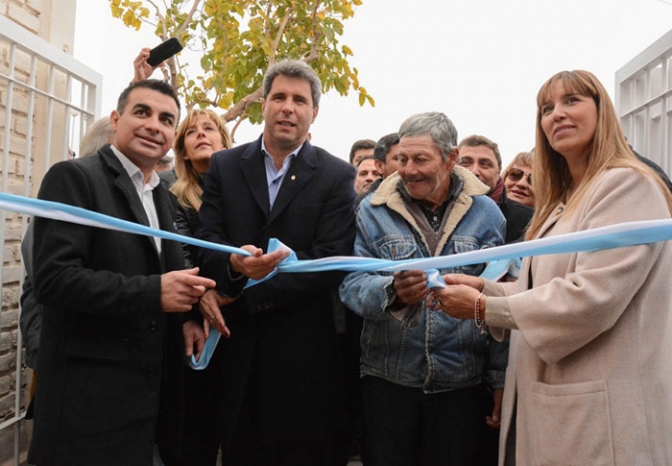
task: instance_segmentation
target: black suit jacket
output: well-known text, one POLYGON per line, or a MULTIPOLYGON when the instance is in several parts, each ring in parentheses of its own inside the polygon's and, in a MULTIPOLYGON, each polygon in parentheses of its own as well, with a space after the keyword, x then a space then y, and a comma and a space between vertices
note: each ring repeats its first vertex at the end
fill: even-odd
MULTIPOLYGON (((38 357, 35 420, 29 462, 41 465, 150 465, 155 438, 169 462, 179 455, 182 358, 181 315, 163 313, 160 304, 160 273, 185 267, 180 244, 163 240, 160 255, 152 238, 36 217, 34 256, 35 294, 45 309, 38 357)), ((130 178, 110 148, 106 146, 92 157, 54 164, 45 177, 39 193, 39 198, 77 206, 148 226, 148 219, 130 178)), ((164 187, 160 185, 153 192, 161 229, 173 231, 174 208, 164 187)))
MULTIPOLYGON (((265 282, 245 290, 240 299, 222 309, 232 334, 230 339, 221 341, 216 354, 220 372, 219 408, 225 443, 229 439, 246 392, 255 399, 264 439, 303 435, 307 438, 330 430, 340 414, 342 397, 331 291, 342 279, 342 272, 303 274, 279 274, 265 282)), ((289 168, 271 210, 260 137, 256 142, 213 154, 205 182, 198 237, 209 241, 237 246, 252 244, 265 249, 270 238, 277 238, 296 252, 299 259, 315 259, 330 256, 351 254, 354 238, 354 167, 306 142, 289 168)), ((229 271, 229 255, 202 249, 199 258, 202 274, 216 280, 219 290, 231 296, 238 296, 248 279, 232 278, 229 271)))

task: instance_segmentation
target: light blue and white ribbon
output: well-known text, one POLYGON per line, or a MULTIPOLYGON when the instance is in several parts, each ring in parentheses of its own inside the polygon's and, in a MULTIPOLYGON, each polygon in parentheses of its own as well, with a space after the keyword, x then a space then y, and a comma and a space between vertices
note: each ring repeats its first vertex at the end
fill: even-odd
POLYGON ((249 256, 250 253, 240 248, 208 242, 166 231, 151 228, 143 225, 102 214, 78 207, 55 202, 36 199, 5 193, 0 193, 0 209, 6 210, 83 225, 119 231, 170 240, 215 250, 222 252, 240 254, 249 256))
MULTIPOLYGON (((437 287, 441 281, 437 270, 483 263, 490 263, 484 272, 487 278, 495 278, 519 268, 519 261, 521 257, 592 251, 639 245, 672 239, 672 219, 625 223, 572 233, 447 256, 397 261, 361 257, 337 256, 313 260, 298 260, 296 254, 292 254, 281 263, 273 273, 300 273, 338 270, 351 272, 356 271, 389 272, 408 270, 427 270, 436 269, 437 273, 430 273, 437 287)), ((170 240, 228 253, 251 255, 247 251, 235 247, 203 241, 198 239, 152 228, 69 205, 8 194, 0 192, 0 209, 29 214, 93 227, 104 228, 170 240)), ((195 369, 205 368, 220 337, 219 332, 212 328, 207 342, 208 354, 202 354, 199 362, 191 361, 195 369)), ((286 247, 276 240, 269 244, 271 248, 286 247)), ((260 282, 252 282, 249 286, 260 282)))

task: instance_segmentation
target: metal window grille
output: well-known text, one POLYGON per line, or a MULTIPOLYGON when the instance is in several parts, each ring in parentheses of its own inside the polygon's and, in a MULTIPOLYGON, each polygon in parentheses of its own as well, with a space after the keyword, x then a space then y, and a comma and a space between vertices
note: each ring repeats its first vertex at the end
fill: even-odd
MULTIPOLYGON (((80 139, 88 126, 98 117, 101 98, 102 76, 5 17, 0 16, 0 187, 3 192, 28 196, 34 196, 47 169, 55 162, 67 159, 78 149, 80 139)), ((19 300, 24 273, 20 251, 20 242, 29 220, 28 216, 0 210, 0 279, 2 288, 0 322, 0 465, 17 465, 25 463, 28 438, 28 426, 24 419, 28 404, 29 372, 25 365, 21 334, 17 325, 20 313, 19 300)))

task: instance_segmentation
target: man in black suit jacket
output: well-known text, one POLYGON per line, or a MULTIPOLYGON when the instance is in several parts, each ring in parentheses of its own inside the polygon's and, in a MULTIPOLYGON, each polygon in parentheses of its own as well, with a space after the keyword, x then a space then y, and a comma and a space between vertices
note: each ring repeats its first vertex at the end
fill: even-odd
POLYGON ((271 464, 314 465, 336 464, 338 455, 334 450, 335 434, 343 412, 343 393, 339 367, 332 289, 340 283, 342 273, 279 274, 262 283, 242 291, 249 278, 260 279, 268 275, 287 254, 281 251, 270 253, 263 251, 270 238, 277 238, 296 252, 299 259, 313 259, 337 255, 351 255, 354 238, 354 167, 307 142, 308 129, 317 115, 321 86, 319 78, 309 66, 299 61, 282 61, 270 67, 264 79, 263 111, 265 122, 263 134, 257 141, 213 155, 205 183, 198 236, 202 239, 242 247, 252 256, 233 255, 201 250, 199 260, 203 275, 215 279, 220 292, 241 298, 221 309, 232 336, 221 341, 213 360, 219 372, 217 408, 225 465, 271 464))
MULTIPOLYGON (((181 393, 180 375, 183 365, 181 312, 189 311, 206 289, 215 285, 214 281, 197 276, 198 269, 184 270, 184 262, 180 244, 153 238, 36 217, 34 247, 35 295, 44 308, 38 363, 34 428, 28 463, 39 465, 151 465, 156 443, 167 464, 173 464, 179 456, 181 393)), ((172 145, 179 116, 179 102, 171 86, 161 81, 149 80, 130 85, 120 96, 117 109, 111 115, 114 138, 94 156, 53 165, 45 177, 39 193, 39 198, 72 205, 153 227, 173 231, 173 208, 167 190, 162 186, 152 168, 172 145)))
POLYGON ((507 198, 503 180, 500 175, 502 168, 502 161, 497 144, 482 135, 472 135, 459 142, 459 155, 458 164, 468 169, 482 182, 490 188, 488 196, 496 202, 500 208, 507 221, 506 244, 523 240, 525 232, 534 212, 532 208, 507 198))

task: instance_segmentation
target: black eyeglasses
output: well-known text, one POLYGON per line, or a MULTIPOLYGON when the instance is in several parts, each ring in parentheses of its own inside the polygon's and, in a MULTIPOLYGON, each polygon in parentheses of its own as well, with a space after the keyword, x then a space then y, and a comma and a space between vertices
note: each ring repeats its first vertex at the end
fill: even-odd
POLYGON ((506 177, 507 178, 511 179, 512 181, 517 182, 521 180, 524 176, 527 176, 527 180, 528 183, 531 187, 532 183, 532 173, 529 173, 526 175, 524 171, 520 169, 514 168, 512 168, 508 170, 506 177))

